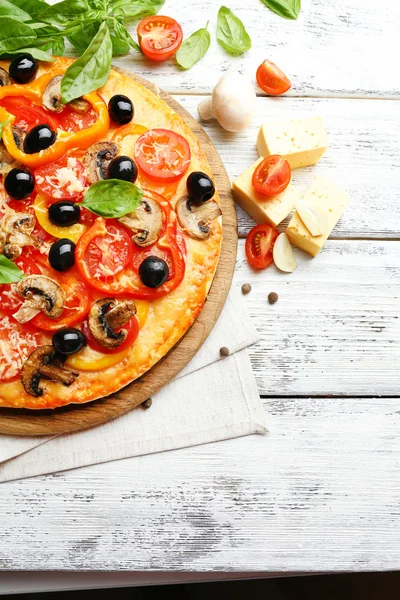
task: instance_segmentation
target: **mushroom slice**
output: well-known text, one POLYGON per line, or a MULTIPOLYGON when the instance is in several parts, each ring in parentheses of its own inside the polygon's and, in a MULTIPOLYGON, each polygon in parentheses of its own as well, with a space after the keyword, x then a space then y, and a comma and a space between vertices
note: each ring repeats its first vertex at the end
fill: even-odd
POLYGON ((28 275, 16 285, 16 291, 20 297, 26 301, 13 316, 20 323, 24 323, 28 321, 41 311, 50 318, 57 318, 62 314, 66 297, 63 289, 57 282, 50 278, 42 275, 28 275))
POLYGON ((5 245, 5 254, 10 260, 14 260, 20 256, 24 246, 33 246, 38 248, 43 244, 42 240, 31 235, 36 223, 35 217, 28 213, 20 213, 13 211, 8 211, 0 221, 0 230, 6 234, 7 241, 5 245))
POLYGON ((7 243, 7 237, 5 233, 1 231, 0 232, 0 253, 1 255, 4 251, 7 243))
POLYGON ((10 79, 9 74, 4 68, 0 67, 0 87, 10 85, 10 79))
POLYGON ((180 227, 193 238, 201 240, 205 240, 210 236, 211 230, 210 225, 212 220, 218 218, 222 213, 220 207, 216 201, 212 200, 196 205, 188 196, 183 196, 178 201, 175 208, 180 227))
POLYGON ((133 232, 132 240, 137 246, 144 247, 148 246, 156 242, 161 232, 163 221, 163 213, 158 203, 151 199, 147 198, 142 200, 141 204, 134 212, 130 213, 118 220, 133 232))
POLYGON ((44 392, 44 388, 40 386, 40 379, 44 378, 54 382, 59 382, 66 386, 70 386, 77 378, 79 374, 66 369, 62 365, 62 360, 51 345, 42 345, 37 348, 30 354, 28 358, 22 366, 20 378, 26 392, 34 397, 38 397, 42 396, 44 392))
POLYGON ((9 153, 6 148, 3 142, 0 142, 0 175, 7 175, 9 171, 21 165, 13 157, 9 153))
POLYGON ((23 150, 24 141, 26 136, 26 132, 22 129, 16 126, 12 126, 13 137, 16 145, 19 150, 23 150))
POLYGON ((127 330, 121 329, 136 313, 136 307, 133 300, 119 300, 112 298, 98 299, 91 307, 89 313, 88 322, 91 333, 98 343, 107 348, 116 348, 127 338, 127 330), (119 332, 114 330, 119 329, 119 332))
POLYGON ((53 112, 60 112, 64 109, 64 104, 62 103, 61 86, 62 75, 57 75, 50 80, 45 89, 42 96, 42 103, 44 107, 53 112))
POLYGON ((74 111, 80 114, 86 114, 90 108, 90 103, 86 100, 82 98, 78 98, 69 102, 69 106, 72 107, 74 111))
POLYGON ((116 156, 118 151, 118 147, 116 143, 107 141, 98 142, 89 147, 84 158, 84 162, 87 172, 88 183, 91 185, 103 179, 106 179, 106 174, 110 161, 116 156))

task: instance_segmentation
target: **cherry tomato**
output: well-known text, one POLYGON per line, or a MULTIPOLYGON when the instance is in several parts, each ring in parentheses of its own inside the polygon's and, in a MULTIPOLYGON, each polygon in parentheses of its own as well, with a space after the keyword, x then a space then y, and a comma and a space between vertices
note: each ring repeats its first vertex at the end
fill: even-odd
POLYGON ((188 142, 180 135, 172 131, 164 129, 152 129, 140 136, 135 144, 135 158, 141 170, 150 178, 165 183, 176 181, 182 177, 188 169, 191 158, 191 152, 188 142))
POLYGON ((268 267, 273 261, 273 257, 272 252, 274 243, 279 234, 277 231, 268 225, 263 224, 253 227, 247 236, 245 246, 246 255, 249 262, 252 266, 261 269, 268 267))
POLYGON ((252 184, 256 191, 266 196, 273 196, 282 192, 286 189, 290 182, 291 178, 291 170, 288 161, 279 155, 272 155, 265 158, 255 169, 252 179, 252 184))
POLYGON ((0 343, 1 347, 0 360, 0 382, 7 382, 19 376, 21 367, 34 349, 40 345, 41 341, 41 334, 38 332, 28 323, 22 325, 17 322, 10 316, 0 316, 0 343))
POLYGON ((96 121, 98 115, 91 107, 87 112, 83 114, 76 112, 71 106, 67 105, 61 113, 57 113, 57 118, 60 128, 68 132, 76 132, 91 127, 96 121))
POLYGON ((9 96, 0 100, 0 104, 8 113, 15 115, 16 118, 13 125, 27 131, 33 127, 40 124, 47 124, 52 130, 56 131, 59 126, 57 118, 40 106, 34 104, 27 99, 21 96, 9 96))
POLYGON ((36 185, 42 193, 55 200, 71 200, 76 198, 83 192, 86 182, 85 169, 83 164, 77 158, 65 156, 57 162, 53 162, 42 166, 35 170, 35 177, 36 185))
POLYGON ((92 349, 105 354, 112 354, 116 352, 121 352, 132 346, 139 334, 139 322, 137 318, 133 316, 121 329, 125 329, 127 332, 127 338, 119 346, 113 349, 107 348, 98 343, 93 336, 90 330, 87 320, 83 321, 82 330, 86 338, 88 344, 92 349))
POLYGON ((276 96, 283 94, 291 88, 291 82, 279 67, 276 66, 273 62, 266 59, 257 69, 256 77, 258 85, 263 91, 269 95, 276 96))
POLYGON ((164 61, 172 57, 177 51, 182 43, 183 35, 180 25, 173 19, 169 17, 156 15, 147 17, 140 22, 137 28, 138 40, 143 54, 150 59, 156 61, 164 61))
MULTIPOLYGON (((12 314, 18 311, 23 302, 16 292, 16 284, 0 284, 0 306, 1 310, 12 314)), ((14 261, 15 265, 26 275, 40 275, 41 271, 34 259, 31 257, 22 255, 14 261)))
POLYGON ((64 305, 64 309, 62 315, 56 319, 48 317, 41 312, 33 318, 31 323, 40 329, 48 331, 55 331, 61 328, 73 325, 83 320, 86 316, 90 307, 90 297, 88 289, 84 282, 78 279, 78 274, 75 275, 69 271, 68 275, 58 277, 58 281, 66 293, 66 301, 64 305))

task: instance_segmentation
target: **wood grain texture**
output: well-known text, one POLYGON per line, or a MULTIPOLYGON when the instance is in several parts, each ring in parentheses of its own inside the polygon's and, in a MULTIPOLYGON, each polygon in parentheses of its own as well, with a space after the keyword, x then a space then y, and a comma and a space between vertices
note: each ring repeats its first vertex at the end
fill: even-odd
POLYGON ((225 303, 231 284, 235 265, 237 246, 237 221, 234 203, 231 192, 230 183, 223 164, 212 143, 199 124, 172 98, 141 77, 131 75, 140 83, 156 93, 184 119, 200 141, 214 175, 220 198, 223 215, 223 238, 220 257, 216 273, 204 307, 193 325, 173 349, 149 371, 119 392, 103 399, 81 405, 73 405, 52 411, 35 411, 8 409, 0 409, 0 433, 27 436, 54 435, 83 430, 106 422, 126 413, 139 405, 174 378, 190 361, 207 338, 215 323, 225 303))
POLYGON ((234 282, 241 284, 249 281, 254 289, 246 298, 246 303, 261 336, 261 341, 249 350, 260 393, 264 395, 277 396, 341 395, 352 396, 398 395, 400 387, 400 372, 395 357, 400 351, 400 325, 399 314, 400 292, 400 246, 399 242, 347 241, 328 241, 320 255, 313 259, 301 251, 295 250, 299 265, 293 274, 284 274, 272 266, 264 271, 256 272, 249 267, 244 255, 243 241, 241 240, 234 282), (278 293, 279 301, 271 306, 266 298, 271 291, 278 293))
MULTIPOLYGON (((259 98, 256 116, 248 129, 239 134, 231 134, 223 130, 216 121, 201 124, 210 136, 223 159, 229 176, 233 180, 258 158, 256 147, 256 139, 259 127, 262 123, 267 121, 317 115, 322 117, 328 132, 329 148, 315 167, 297 169, 292 172, 293 183, 301 192, 305 191, 316 173, 328 177, 350 195, 351 202, 331 235, 335 238, 400 238, 400 101, 317 98, 259 98)), ((202 98, 198 96, 180 96, 176 99, 198 120, 197 107, 202 98)), ((239 208, 238 213, 240 235, 244 236, 255 223, 239 208)))
POLYGON ((269 427, 269 434, 110 463, 92 468, 1 485, 0 521, 2 528, 0 539, 0 570, 90 570, 147 571, 151 582, 151 570, 184 571, 349 571, 397 569, 400 562, 399 499, 400 422, 399 398, 341 399, 322 398, 304 399, 275 398, 264 401, 269 427))
MULTIPOLYGON (((323 0, 303 0, 301 13, 297 21, 288 21, 274 14, 258 0, 231 0, 228 5, 243 21, 252 39, 252 49, 242 57, 233 58, 220 47, 215 38, 217 13, 221 3, 210 0, 199 2, 167 1, 161 12, 177 19, 182 26, 185 37, 202 27, 210 20, 211 46, 206 56, 190 70, 183 72, 172 59, 162 64, 155 64, 136 52, 117 58, 116 64, 127 69, 134 69, 170 93, 209 93, 220 76, 229 69, 236 69, 255 81, 256 68, 266 58, 273 60, 285 71, 292 81, 293 87, 289 94, 297 96, 372 97, 397 97, 400 93, 400 73, 393 65, 391 58, 397 56, 398 25, 400 18, 400 4, 392 0, 381 0, 378 5, 371 0, 336 0, 334 4, 323 0)), ((136 23, 128 27, 136 40, 136 23)))

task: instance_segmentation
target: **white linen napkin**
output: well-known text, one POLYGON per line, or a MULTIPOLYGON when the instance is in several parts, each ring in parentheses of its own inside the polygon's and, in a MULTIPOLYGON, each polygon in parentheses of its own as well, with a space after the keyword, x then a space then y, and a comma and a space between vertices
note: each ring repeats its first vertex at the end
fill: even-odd
POLYGON ((124 458, 210 442, 255 433, 262 433, 266 431, 263 411, 247 352, 243 349, 259 340, 259 336, 246 312, 243 300, 236 289, 232 288, 222 313, 211 334, 194 358, 173 381, 153 396, 153 406, 145 411, 140 407, 106 424, 83 432, 53 437, 43 437, 37 438, 0 436, 0 482, 55 472, 124 458), (219 351, 222 346, 227 346, 232 354, 228 357, 221 359, 219 351))

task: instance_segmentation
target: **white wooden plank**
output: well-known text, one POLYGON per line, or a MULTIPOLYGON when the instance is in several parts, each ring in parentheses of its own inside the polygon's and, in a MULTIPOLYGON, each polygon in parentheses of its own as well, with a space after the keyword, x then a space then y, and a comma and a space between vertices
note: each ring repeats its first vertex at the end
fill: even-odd
POLYGON ((267 395, 343 395, 352 396, 397 395, 400 388, 400 373, 395 357, 400 351, 400 326, 399 313, 400 291, 400 242, 344 241, 328 241, 320 255, 313 259, 301 251, 295 251, 300 265, 293 274, 280 273, 273 265, 264 271, 256 272, 249 267, 244 255, 244 241, 240 242, 235 280, 239 285, 249 281, 254 289, 246 298, 247 305, 261 336, 261 341, 249 350, 260 393, 267 395), (279 293, 279 301, 271 307, 266 297, 272 291, 279 293))
MULTIPOLYGON (((316 115, 322 116, 327 128, 330 146, 316 167, 294 170, 292 175, 294 184, 302 191, 306 190, 315 173, 328 177, 345 190, 351 196, 351 202, 331 236, 338 238, 400 238, 400 101, 317 99, 259 98, 257 114, 250 128, 239 134, 226 133, 215 121, 203 125, 219 152, 232 180, 236 177, 258 158, 256 150, 256 138, 260 124, 269 120, 293 118, 316 115)), ((190 96, 177 96, 177 100, 198 119, 197 106, 202 97, 190 96)), ((255 223, 239 208, 239 231, 243 236, 255 223)))
POLYGON ((69 570, 267 571, 321 571, 397 569, 400 563, 399 499, 400 489, 398 470, 400 451, 398 398, 296 399, 281 398, 264 400, 270 431, 265 435, 111 463, 68 473, 1 485, 0 522, 0 569, 69 570))
MULTIPOLYGON (((162 64, 157 64, 132 51, 129 55, 115 59, 115 65, 135 69, 168 91, 178 93, 208 93, 222 72, 232 67, 246 74, 255 81, 256 68, 266 58, 272 59, 289 75, 293 83, 292 95, 321 96, 331 95, 338 96, 374 97, 395 96, 400 93, 400 74, 391 61, 397 54, 398 23, 400 18, 400 5, 392 0, 381 0, 378 7, 373 0, 338 0, 334 3, 329 3, 324 0, 303 0, 301 13, 298 21, 289 21, 281 18, 270 11, 258 0, 231 0, 228 5, 243 21, 252 39, 252 49, 242 57, 233 58, 220 47, 215 38, 217 14, 220 4, 212 0, 194 3, 168 0, 160 13, 174 17, 181 23, 185 37, 202 27, 210 20, 209 28, 212 38, 212 44, 206 56, 189 71, 183 72, 177 67, 174 58, 162 64)), ((132 25, 130 29, 134 36, 136 27, 132 25)))

